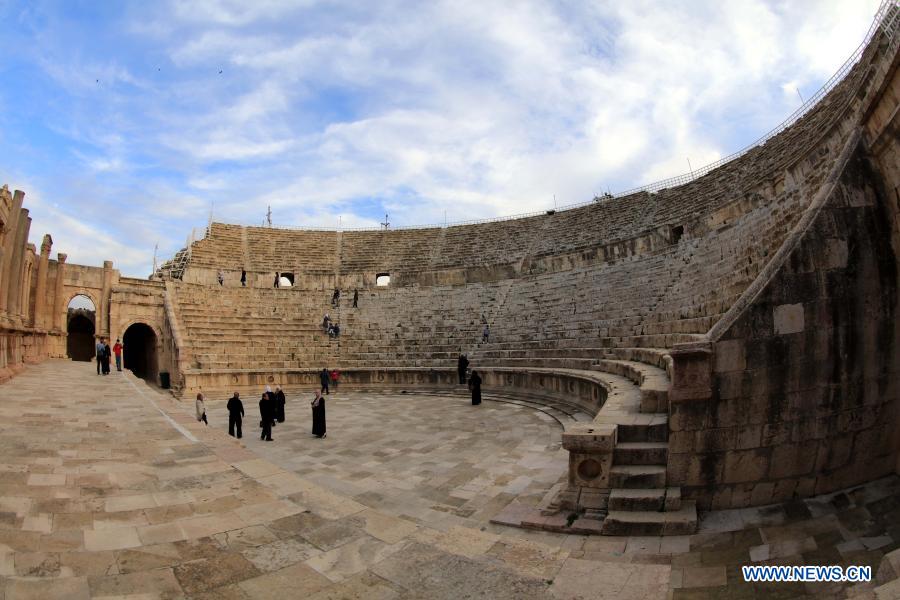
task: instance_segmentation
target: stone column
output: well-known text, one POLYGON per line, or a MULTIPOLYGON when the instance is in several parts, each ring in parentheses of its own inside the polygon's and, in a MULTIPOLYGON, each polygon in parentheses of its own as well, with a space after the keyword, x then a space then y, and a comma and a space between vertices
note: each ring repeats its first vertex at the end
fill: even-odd
POLYGON ((9 283, 7 293, 7 312, 13 317, 27 313, 27 306, 24 312, 20 304, 23 285, 30 285, 30 282, 24 281, 23 270, 25 259, 26 248, 31 222, 27 209, 21 209, 12 252, 10 258, 9 277, 5 280, 9 283))
POLYGON ((7 226, 8 234, 5 239, 4 246, 4 260, 0 277, 0 291, 0 313, 8 310, 9 302, 17 283, 11 279, 12 275, 12 267, 20 223, 21 212, 25 194, 17 190, 14 195, 11 209, 9 213, 9 222, 7 226))
POLYGON ((101 305, 95 317, 99 320, 97 327, 100 336, 109 338, 109 315, 111 291, 113 271, 113 261, 104 261, 103 268, 103 287, 100 301, 101 305))
POLYGON ((47 313, 48 309, 46 296, 47 292, 47 284, 49 264, 49 257, 52 246, 52 238, 48 233, 43 236, 37 270, 37 275, 35 288, 34 311, 32 319, 33 326, 38 329, 49 329, 52 325, 53 319, 47 313))
POLYGON ((64 333, 67 328, 66 320, 67 314, 67 306, 65 305, 64 286, 65 264, 67 259, 67 255, 63 253, 58 253, 54 297, 53 322, 52 327, 64 333))

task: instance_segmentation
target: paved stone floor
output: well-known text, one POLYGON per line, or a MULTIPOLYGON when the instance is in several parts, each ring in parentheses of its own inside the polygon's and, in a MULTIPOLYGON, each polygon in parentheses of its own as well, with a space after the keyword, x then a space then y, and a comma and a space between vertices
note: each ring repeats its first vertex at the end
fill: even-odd
MULTIPOLYGON (((288 393, 285 422, 275 426, 272 443, 260 441, 258 398, 245 399, 248 428, 243 442, 252 450, 281 467, 372 508, 422 524, 444 529, 454 524, 480 528, 513 500, 536 505, 567 472, 568 454, 560 445, 562 425, 545 413, 511 403, 486 401, 475 407, 464 396, 438 396, 426 394, 382 394, 341 392, 326 396, 327 438, 320 440, 311 435, 311 392, 301 396, 288 393)), ((227 427, 227 412, 221 398, 208 409, 211 426, 227 427)))
POLYGON ((338 395, 329 402, 329 437, 322 441, 309 437, 306 398, 290 404, 287 424, 275 428, 275 443, 260 444, 256 427, 248 427, 245 447, 226 435, 220 406, 212 405, 210 428, 192 419, 192 403, 179 403, 128 375, 96 376, 91 364, 51 361, 31 368, 0 388, 0 600, 27 598, 232 598, 449 598, 842 598, 849 592, 875 598, 869 586, 750 585, 738 580, 740 564, 873 564, 900 544, 900 481, 892 477, 854 491, 782 506, 707 514, 697 535, 666 538, 599 538, 532 532, 487 524, 490 512, 504 500, 531 502, 550 484, 558 453, 558 425, 527 409, 489 402, 474 409, 455 397, 338 395))

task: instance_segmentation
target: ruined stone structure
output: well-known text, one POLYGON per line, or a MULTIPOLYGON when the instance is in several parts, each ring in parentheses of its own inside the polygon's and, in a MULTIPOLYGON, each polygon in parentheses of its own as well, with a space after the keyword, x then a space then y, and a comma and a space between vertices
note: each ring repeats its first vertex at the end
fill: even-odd
POLYGON ((540 516, 523 518, 520 524, 563 529, 567 513, 594 515, 601 533, 678 534, 694 530, 697 509, 747 507, 822 494, 900 471, 900 327, 897 320, 900 243, 898 18, 896 6, 888 5, 868 44, 836 85, 802 116, 767 141, 684 185, 626 195, 538 216, 451 227, 370 231, 303 231, 211 223, 205 237, 180 252, 148 281, 123 278, 107 262, 101 270, 49 261, 49 236, 39 253, 25 245, 28 227, 21 194, 3 196, 3 296, 3 373, 39 357, 62 355, 66 303, 75 293, 89 295, 98 308, 98 334, 117 338, 139 330, 125 351, 143 357, 132 364, 153 381, 165 372, 180 394, 256 391, 270 382, 293 388, 313 387, 322 366, 342 369, 342 385, 359 388, 453 387, 456 356, 464 351, 488 387, 566 406, 573 417, 561 439, 570 456, 568 483, 540 516), (335 340, 322 333, 321 320, 326 311, 342 328, 335 340), (285 274, 294 285, 274 289, 275 274, 285 274), (334 288, 343 290, 339 307, 329 304, 334 288), (490 341, 480 343, 483 323, 490 324, 490 341), (382 274, 390 274, 390 286, 375 285, 382 274), (359 290, 359 308, 350 307, 354 288, 359 290))
POLYGON ((94 341, 102 337, 112 339, 134 336, 136 342, 125 360, 134 370, 155 381, 159 373, 174 369, 174 354, 163 302, 163 283, 122 277, 109 260, 100 268, 65 263, 68 255, 59 253, 56 260, 49 259, 53 240, 49 234, 43 236, 40 251, 27 242, 31 221, 28 209, 23 207, 25 194, 19 190, 12 194, 5 185, 0 191, 0 382, 6 381, 27 365, 48 358, 63 358, 72 353, 67 347, 70 320, 68 306, 75 296, 86 296, 94 304, 96 315, 90 318, 90 337, 76 353, 80 356, 94 356, 94 341))

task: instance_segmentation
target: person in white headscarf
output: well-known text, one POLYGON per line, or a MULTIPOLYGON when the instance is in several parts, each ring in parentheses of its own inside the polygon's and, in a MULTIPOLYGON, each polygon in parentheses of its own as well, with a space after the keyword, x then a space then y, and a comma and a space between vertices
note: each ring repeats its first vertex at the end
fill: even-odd
POLYGON ((208 425, 208 423, 205 406, 203 394, 198 392, 195 403, 196 417, 198 421, 201 421, 208 425))

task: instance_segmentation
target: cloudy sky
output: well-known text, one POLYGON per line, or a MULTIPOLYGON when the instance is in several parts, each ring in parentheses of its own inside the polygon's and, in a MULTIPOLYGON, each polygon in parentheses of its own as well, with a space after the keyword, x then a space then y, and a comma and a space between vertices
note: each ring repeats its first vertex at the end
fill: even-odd
POLYGON ((616 192, 687 171, 687 159, 695 168, 744 147, 781 121, 818 89, 860 43, 878 6, 878 0, 682 1, 429 0, 425 1, 208 0, 196 2, 0 1, 0 20, 4 25, 0 77, 0 182, 24 191, 33 219, 32 242, 48 231, 71 262, 96 265, 109 258, 127 275, 148 276, 156 242, 162 258, 171 256, 210 215, 227 222, 261 225, 270 204, 275 225, 375 227, 387 212, 393 224, 428 224, 513 214, 580 202, 608 190, 616 192))

